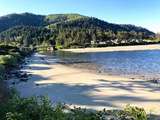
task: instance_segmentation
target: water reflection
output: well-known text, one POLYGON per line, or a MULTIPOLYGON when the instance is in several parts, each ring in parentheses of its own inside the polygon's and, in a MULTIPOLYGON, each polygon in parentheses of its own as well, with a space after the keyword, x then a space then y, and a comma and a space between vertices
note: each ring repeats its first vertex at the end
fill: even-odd
POLYGON ((135 76, 147 78, 160 78, 160 51, 152 50, 154 51, 134 51, 114 52, 88 53, 77 53, 61 52, 57 52, 55 56, 58 58, 62 61, 68 63, 79 63, 84 62, 93 63, 99 66, 98 69, 103 72, 115 75, 130 76, 135 76))

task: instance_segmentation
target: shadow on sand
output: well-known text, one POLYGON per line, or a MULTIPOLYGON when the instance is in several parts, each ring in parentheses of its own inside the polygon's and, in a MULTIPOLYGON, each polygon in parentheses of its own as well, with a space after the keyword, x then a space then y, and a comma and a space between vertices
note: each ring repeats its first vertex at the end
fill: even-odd
POLYGON ((99 88, 116 88, 118 93, 118 90, 125 90, 131 92, 136 92, 134 90, 138 88, 145 90, 143 91, 154 92, 160 92, 160 89, 155 87, 156 86, 151 85, 147 82, 141 81, 133 81, 127 82, 127 84, 121 82, 98 79, 99 83, 95 85, 96 84, 90 85, 74 85, 59 83, 48 83, 42 84, 44 83, 39 84, 36 82, 42 82, 50 79, 50 77, 44 77, 37 75, 33 75, 32 77, 32 81, 30 81, 20 88, 25 89, 26 86, 26 91, 24 92, 24 96, 31 96, 35 95, 37 96, 41 95, 45 95, 49 96, 52 102, 62 102, 70 104, 82 105, 91 106, 97 106, 111 107, 115 107, 119 108, 121 106, 117 106, 115 103, 121 102, 126 103, 133 103, 137 102, 142 103, 146 102, 159 103, 160 101, 160 99, 156 99, 133 96, 126 95, 122 95, 110 96, 112 95, 107 96, 107 92, 106 95, 97 96, 92 94, 94 92, 100 92, 99 88), (32 85, 29 83, 32 82, 32 85))
MULTIPOLYGON (((149 93, 156 92, 156 93, 160 92, 160 88, 154 84, 151 83, 143 80, 139 80, 123 81, 119 80, 113 81, 105 79, 98 79, 94 80, 98 84, 91 84, 87 85, 83 84, 71 85, 73 84, 56 83, 52 83, 54 76, 44 77, 39 75, 33 74, 29 81, 28 82, 21 84, 17 86, 17 89, 22 92, 22 96, 26 96, 24 97, 36 95, 37 96, 41 95, 45 95, 49 96, 49 97, 53 103, 56 102, 63 102, 68 104, 72 104, 85 106, 106 107, 120 108, 122 107, 116 104, 121 102, 124 103, 134 104, 135 103, 154 103, 160 105, 160 99, 137 96, 130 96, 133 94, 126 94, 112 95, 110 92, 108 96, 107 93, 106 93, 101 95, 92 94, 92 93, 101 92, 100 90, 103 89, 113 89, 117 90, 118 93, 120 89, 128 92, 131 93, 136 93, 136 91, 134 90, 141 89, 149 93), (50 83, 49 81, 52 77, 52 81, 50 83), (47 79, 47 83, 45 82, 47 79)), ((31 69, 34 70, 45 70, 50 69, 50 67, 42 66, 43 67, 35 66, 31 66, 31 69)), ((40 64, 44 63, 44 60, 40 61, 39 59, 35 59, 32 64, 40 64)), ((51 60, 51 59, 49 60, 53 62, 46 63, 49 64, 54 64, 56 63, 51 60)), ((67 70, 66 73, 67 75, 67 70)), ((77 74, 79 73, 74 73, 77 74)))

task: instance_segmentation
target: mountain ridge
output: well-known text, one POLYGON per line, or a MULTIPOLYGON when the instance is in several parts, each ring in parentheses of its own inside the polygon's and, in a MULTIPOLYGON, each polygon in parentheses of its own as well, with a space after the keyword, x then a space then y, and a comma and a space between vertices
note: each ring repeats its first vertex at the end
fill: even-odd
MULTIPOLYGON (((24 13, 19 13, 21 14, 16 13, 10 14, 4 16, 0 16, 0 32, 2 32, 1 28, 3 22, 3 24, 4 24, 3 20, 6 19, 19 19, 19 22, 18 20, 16 25, 16 23, 8 27, 8 28, 11 27, 18 25, 22 25, 22 24, 30 26, 39 26, 43 25, 46 21, 50 23, 46 23, 48 24, 52 23, 48 21, 53 21, 57 19, 62 19, 58 21, 63 22, 67 20, 68 21, 81 19, 86 18, 92 19, 99 20, 106 23, 114 25, 118 25, 122 27, 129 26, 136 27, 140 29, 145 29, 153 33, 155 33, 141 26, 137 26, 132 24, 123 24, 111 23, 107 21, 98 19, 99 18, 85 16, 77 13, 73 13, 59 14, 55 14, 43 15, 39 15, 31 13, 26 12, 24 13), (22 20, 24 20, 23 17, 28 18, 27 21, 34 19, 32 22, 36 21, 36 23, 24 23, 26 22, 22 20)), ((7 29, 2 29, 5 30, 7 29)))
POLYGON ((54 39, 55 42, 57 46, 61 46, 63 48, 67 48, 73 46, 83 46, 87 45, 88 47, 91 46, 93 40, 94 44, 105 43, 105 45, 112 45, 124 43, 128 44, 143 43, 143 39, 151 39, 155 37, 155 33, 145 28, 129 24, 116 24, 107 22, 94 17, 90 17, 74 13, 75 14, 56 14, 42 15, 38 15, 31 13, 23 13, 21 14, 11 14, 4 16, 0 17, 0 42, 3 41, 18 41, 21 43, 28 45, 32 44, 36 45, 40 45, 44 42, 48 42, 54 39))

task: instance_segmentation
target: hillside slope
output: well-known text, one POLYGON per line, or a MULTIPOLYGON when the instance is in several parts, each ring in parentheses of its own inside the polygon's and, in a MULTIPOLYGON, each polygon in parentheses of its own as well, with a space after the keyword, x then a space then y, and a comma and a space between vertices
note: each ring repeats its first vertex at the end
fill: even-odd
POLYGON ((53 14, 45 16, 43 15, 37 15, 30 13, 23 13, 21 14, 11 14, 4 16, 0 17, 0 32, 1 32, 12 27, 17 26, 23 25, 26 26, 41 26, 53 24, 63 24, 63 26, 64 26, 83 27, 83 25, 86 27, 93 27, 93 26, 97 27, 114 31, 114 32, 119 31, 132 31, 141 32, 145 32, 151 35, 154 34, 154 33, 144 28, 135 26, 134 25, 130 25, 124 24, 126 25, 120 24, 121 25, 117 24, 109 23, 96 18, 90 17, 85 16, 77 14, 53 14))
POLYGON ((28 42, 23 42, 21 41, 28 40, 29 37, 29 43, 41 44, 43 40, 44 41, 47 41, 54 40, 58 46, 67 47, 74 46, 72 45, 81 46, 87 44, 91 45, 91 41, 94 41, 94 43, 104 42, 108 45, 124 43, 138 42, 144 42, 141 40, 151 38, 155 37, 155 33, 144 28, 131 25, 114 24, 92 17, 85 16, 77 14, 53 14, 45 16, 46 15, 37 15, 29 13, 24 13, 20 14, 12 14, 0 17, 0 41, 17 41, 17 38, 22 38, 22 39, 19 43, 26 43, 28 42), (40 35, 49 36, 44 38, 40 35), (44 30, 44 29, 48 29, 49 30, 44 30), (19 31, 18 33, 15 31, 19 31))
POLYGON ((37 15, 29 13, 24 13, 20 14, 11 14, 4 16, 0 17, 0 32, 1 32, 15 26, 23 25, 28 26, 41 26, 43 24, 44 20, 45 17, 41 15, 37 15))

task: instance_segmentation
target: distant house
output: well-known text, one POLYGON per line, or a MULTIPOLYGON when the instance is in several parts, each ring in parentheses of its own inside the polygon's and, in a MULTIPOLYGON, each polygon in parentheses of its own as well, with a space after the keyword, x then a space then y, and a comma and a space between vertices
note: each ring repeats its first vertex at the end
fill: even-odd
POLYGON ((102 45, 103 43, 103 45, 107 43, 104 41, 97 40, 95 41, 92 40, 91 43, 91 45, 98 44, 102 45))
POLYGON ((98 40, 96 41, 91 41, 91 45, 92 45, 105 46, 115 44, 115 40, 103 41, 98 40))
POLYGON ((105 41, 101 41, 97 44, 101 45, 105 45, 107 43, 105 41))

